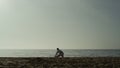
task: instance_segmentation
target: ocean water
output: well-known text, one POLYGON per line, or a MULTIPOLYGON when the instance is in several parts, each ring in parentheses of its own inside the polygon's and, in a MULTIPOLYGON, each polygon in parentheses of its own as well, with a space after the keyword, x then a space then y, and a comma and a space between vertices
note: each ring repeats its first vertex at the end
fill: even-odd
MULTIPOLYGON (((120 49, 109 49, 107 50, 103 49, 104 50, 100 49, 102 50, 98 49, 100 50, 95 49, 97 50, 93 49, 63 49, 63 51, 65 55, 63 56, 68 57, 120 57, 120 49)), ((51 50, 53 49, 49 50, 51 49, 17 49, 19 50, 15 49, 14 50, 8 49, 1 49, 0 52, 0 57, 54 57, 54 56, 56 52, 56 50, 51 50)))

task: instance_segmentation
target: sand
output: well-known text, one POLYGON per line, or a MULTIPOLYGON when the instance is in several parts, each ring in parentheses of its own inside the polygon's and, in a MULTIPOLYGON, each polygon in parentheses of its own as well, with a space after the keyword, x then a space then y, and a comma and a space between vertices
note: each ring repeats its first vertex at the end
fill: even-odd
POLYGON ((120 57, 69 57, 61 58, 45 57, 25 57, 27 58, 23 57, 0 57, 0 68, 120 68, 120 57))

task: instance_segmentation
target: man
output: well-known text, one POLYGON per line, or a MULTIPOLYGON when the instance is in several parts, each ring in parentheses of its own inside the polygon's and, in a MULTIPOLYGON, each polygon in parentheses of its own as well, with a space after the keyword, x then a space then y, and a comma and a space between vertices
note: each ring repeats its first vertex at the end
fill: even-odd
POLYGON ((57 53, 56 51, 55 57, 59 58, 60 57, 64 58, 62 57, 64 57, 64 52, 58 48, 57 49, 57 53))

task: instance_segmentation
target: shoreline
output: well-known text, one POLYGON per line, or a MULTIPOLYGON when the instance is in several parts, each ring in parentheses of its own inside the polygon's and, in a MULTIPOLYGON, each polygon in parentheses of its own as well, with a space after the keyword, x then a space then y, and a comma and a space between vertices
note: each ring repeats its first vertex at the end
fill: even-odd
POLYGON ((82 68, 80 67, 85 68, 120 68, 120 57, 68 57, 62 58, 46 57, 0 57, 0 68, 82 68))

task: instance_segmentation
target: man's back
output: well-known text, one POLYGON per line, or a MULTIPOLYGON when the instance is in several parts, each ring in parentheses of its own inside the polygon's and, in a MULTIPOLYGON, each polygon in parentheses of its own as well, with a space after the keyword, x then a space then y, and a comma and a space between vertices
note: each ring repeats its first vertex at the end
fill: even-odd
POLYGON ((60 50, 57 50, 57 53, 62 54, 64 54, 62 50, 58 49, 60 50))

